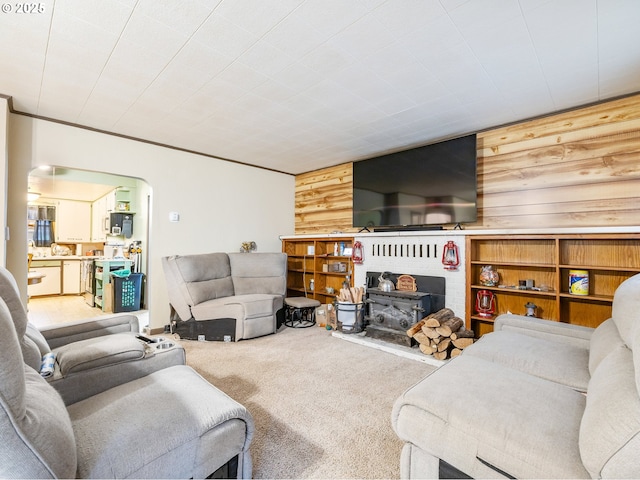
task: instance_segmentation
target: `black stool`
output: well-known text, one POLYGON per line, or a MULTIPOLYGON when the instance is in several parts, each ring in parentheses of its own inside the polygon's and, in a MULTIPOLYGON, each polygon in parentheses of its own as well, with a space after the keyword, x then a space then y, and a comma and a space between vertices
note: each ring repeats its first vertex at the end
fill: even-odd
POLYGON ((284 323, 287 327, 298 328, 305 328, 315 325, 315 308, 321 305, 320 301, 303 297, 290 297, 284 299, 285 307, 285 319, 284 323))

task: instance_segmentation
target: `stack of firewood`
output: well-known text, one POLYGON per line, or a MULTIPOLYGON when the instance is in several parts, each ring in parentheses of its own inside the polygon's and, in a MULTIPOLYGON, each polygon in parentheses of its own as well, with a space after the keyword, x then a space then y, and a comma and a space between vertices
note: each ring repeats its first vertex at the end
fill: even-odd
POLYGON ((444 308, 427 316, 407 330, 407 335, 416 340, 422 352, 439 360, 444 360, 448 358, 452 358, 462 353, 462 350, 470 345, 474 342, 474 332, 464 328, 464 321, 455 315, 451 309, 444 308))

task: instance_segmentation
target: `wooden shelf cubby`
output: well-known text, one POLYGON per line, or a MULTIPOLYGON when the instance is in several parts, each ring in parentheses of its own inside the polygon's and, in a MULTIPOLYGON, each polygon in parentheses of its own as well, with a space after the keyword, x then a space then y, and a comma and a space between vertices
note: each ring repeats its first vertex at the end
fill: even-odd
POLYGON ((466 314, 477 337, 492 331, 495 316, 505 313, 525 314, 525 303, 532 302, 537 306, 536 313, 538 318, 591 327, 596 327, 611 316, 612 301, 616 288, 626 279, 640 272, 640 234, 623 234, 494 235, 469 235, 466 239, 466 252, 467 270, 466 314), (493 318, 485 318, 478 315, 475 308, 476 296, 480 290, 488 290, 493 293, 496 303, 496 312, 493 318), (589 274, 589 295, 577 295, 569 293, 569 274, 570 270, 586 270, 589 274), (479 284, 479 274, 483 266, 491 265, 500 275, 499 285, 490 287, 479 284), (519 281, 530 279, 543 291, 518 289, 519 281))
POLYGON ((282 243, 282 251, 287 254, 288 259, 287 292, 287 297, 304 296, 318 300, 323 304, 332 303, 346 280, 353 287, 353 263, 349 255, 334 255, 334 248, 337 243, 340 254, 340 247, 353 248, 353 237, 345 236, 333 237, 295 238, 283 238, 282 243), (338 269, 337 265, 343 265, 339 272, 332 269, 338 269), (314 286, 312 291, 310 286, 312 279, 314 286))

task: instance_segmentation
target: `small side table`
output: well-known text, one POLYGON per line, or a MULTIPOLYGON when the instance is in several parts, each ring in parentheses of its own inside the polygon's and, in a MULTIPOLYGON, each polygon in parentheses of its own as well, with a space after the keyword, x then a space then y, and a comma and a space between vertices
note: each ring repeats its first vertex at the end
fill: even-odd
POLYGON ((287 327, 298 328, 304 328, 312 326, 316 324, 315 317, 315 308, 321 305, 320 301, 303 297, 289 297, 284 299, 285 307, 285 319, 284 323, 287 327))

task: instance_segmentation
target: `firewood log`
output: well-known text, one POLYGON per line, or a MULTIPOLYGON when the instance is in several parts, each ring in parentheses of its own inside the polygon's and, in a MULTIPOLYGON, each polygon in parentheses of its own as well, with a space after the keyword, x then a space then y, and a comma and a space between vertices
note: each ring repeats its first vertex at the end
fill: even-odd
POLYGON ((416 333, 420 331, 426 320, 424 319, 411 326, 407 331, 408 336, 413 338, 416 333))
POLYGON ((439 326, 443 322, 449 318, 455 316, 454 312, 448 308, 444 308, 436 312, 432 313, 426 317, 426 321, 430 321, 428 326, 432 326, 432 324, 435 324, 434 320, 440 323, 436 326, 439 326))
POLYGON ((475 339, 471 338, 457 338, 459 339, 452 340, 453 345, 459 349, 463 349, 473 344, 475 339))
POLYGON ((444 360, 448 357, 448 353, 447 351, 443 351, 441 352, 434 352, 433 355, 434 358, 440 360, 444 360))
POLYGON ((453 317, 448 319, 442 322, 440 326, 435 329, 438 334, 445 337, 450 337, 452 333, 458 331, 463 324, 464 324, 463 320, 458 317, 453 317))
POLYGON ((436 330, 435 328, 431 327, 423 326, 421 330, 428 337, 433 339, 439 337, 440 335, 436 330))
POLYGON ((425 326, 434 328, 440 326, 440 321, 436 318, 432 318, 428 317, 424 319, 424 324, 425 326))
POLYGON ((462 350, 458 348, 452 348, 450 352, 450 357, 453 358, 459 356, 462 352, 462 350))
POLYGON ((418 343, 423 344, 427 344, 427 346, 430 342, 430 338, 425 335, 422 331, 418 331, 412 338, 416 340, 418 343))
POLYGON ((437 350, 438 352, 442 352, 447 350, 451 343, 451 340, 448 338, 442 338, 440 342, 438 344, 437 350))
POLYGON ((429 345, 424 344, 420 344, 419 347, 422 352, 427 355, 432 355, 437 350, 429 345))
POLYGON ((451 335, 452 340, 454 340, 460 338, 474 338, 475 334, 473 330, 468 330, 463 327, 461 327, 457 332, 453 332, 451 335))

